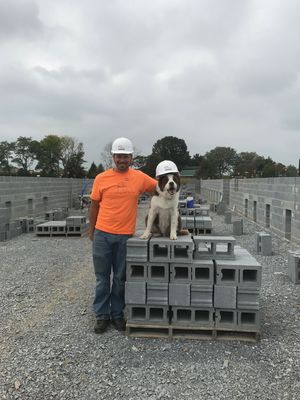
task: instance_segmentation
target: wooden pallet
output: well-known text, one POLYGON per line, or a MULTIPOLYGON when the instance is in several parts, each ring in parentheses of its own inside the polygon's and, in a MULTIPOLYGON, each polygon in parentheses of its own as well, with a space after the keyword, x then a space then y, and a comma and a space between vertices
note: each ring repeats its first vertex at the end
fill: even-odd
POLYGON ((126 323, 126 335, 130 337, 143 338, 156 338, 179 339, 211 340, 229 340, 253 342, 258 342, 260 338, 260 332, 254 331, 222 329, 209 327, 197 326, 193 325, 193 326, 153 324, 148 324, 126 323))

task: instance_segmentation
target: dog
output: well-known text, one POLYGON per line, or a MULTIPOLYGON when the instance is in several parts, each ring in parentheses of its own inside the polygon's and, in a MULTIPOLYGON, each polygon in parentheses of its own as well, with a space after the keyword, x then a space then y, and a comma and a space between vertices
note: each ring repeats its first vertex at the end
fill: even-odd
POLYGON ((158 181, 155 192, 152 198, 151 197, 150 209, 146 218, 146 231, 139 237, 142 239, 148 239, 151 234, 155 236, 163 236, 170 237, 171 240, 176 240, 178 235, 186 235, 190 232, 181 228, 181 219, 179 214, 178 207, 180 184, 180 177, 178 173, 167 173, 169 174, 162 175, 158 177, 158 181))

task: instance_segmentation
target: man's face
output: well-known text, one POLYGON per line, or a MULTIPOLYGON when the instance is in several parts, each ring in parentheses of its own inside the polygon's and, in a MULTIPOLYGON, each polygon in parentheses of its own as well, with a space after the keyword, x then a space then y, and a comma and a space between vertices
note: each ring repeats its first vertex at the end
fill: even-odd
POLYGON ((127 171, 131 164, 132 160, 132 154, 114 154, 113 157, 114 162, 118 171, 123 172, 127 171))

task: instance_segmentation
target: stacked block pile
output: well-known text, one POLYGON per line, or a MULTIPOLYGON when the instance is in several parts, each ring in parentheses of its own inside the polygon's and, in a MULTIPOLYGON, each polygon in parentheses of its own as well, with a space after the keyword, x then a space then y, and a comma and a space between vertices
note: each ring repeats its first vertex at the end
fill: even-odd
POLYGON ((24 233, 34 232, 33 218, 27 217, 10 220, 10 213, 8 208, 0 208, 0 242, 9 240, 24 233))
POLYGON ((36 226, 36 232, 37 236, 80 236, 86 232, 88 227, 87 221, 85 216, 75 215, 77 216, 68 216, 65 220, 59 221, 53 220, 40 224, 36 226))
POLYGON ((214 339, 231 338, 251 340, 258 340, 260 331, 259 300, 259 294, 261 283, 261 266, 246 250, 234 245, 236 240, 232 237, 200 236, 182 236, 175 240, 163 237, 153 237, 147 241, 142 240, 137 236, 128 240, 127 249, 127 265, 125 289, 125 299, 127 310, 127 335, 137 337, 168 337, 175 338, 180 337, 214 339))
POLYGON ((196 203, 193 208, 188 208, 186 200, 179 200, 179 211, 181 218, 182 224, 182 228, 187 228, 192 235, 211 234, 212 232, 212 220, 209 215, 209 206, 200 205, 196 203))
POLYGON ((300 284, 300 250, 295 250, 297 251, 289 251, 288 254, 288 275, 291 281, 296 284, 300 284))

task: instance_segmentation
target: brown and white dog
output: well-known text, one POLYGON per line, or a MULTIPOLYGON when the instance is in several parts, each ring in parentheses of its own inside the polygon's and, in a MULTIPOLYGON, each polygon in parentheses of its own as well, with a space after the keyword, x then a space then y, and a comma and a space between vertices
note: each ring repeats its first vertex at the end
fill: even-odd
POLYGON ((178 173, 169 173, 159 177, 155 193, 151 200, 150 209, 146 218, 146 229, 142 236, 141 234, 141 239, 147 239, 152 234, 155 236, 166 236, 173 240, 177 240, 177 235, 184 235, 189 234, 189 231, 181 229, 181 219, 178 210, 178 205, 180 185, 180 177, 178 173))

